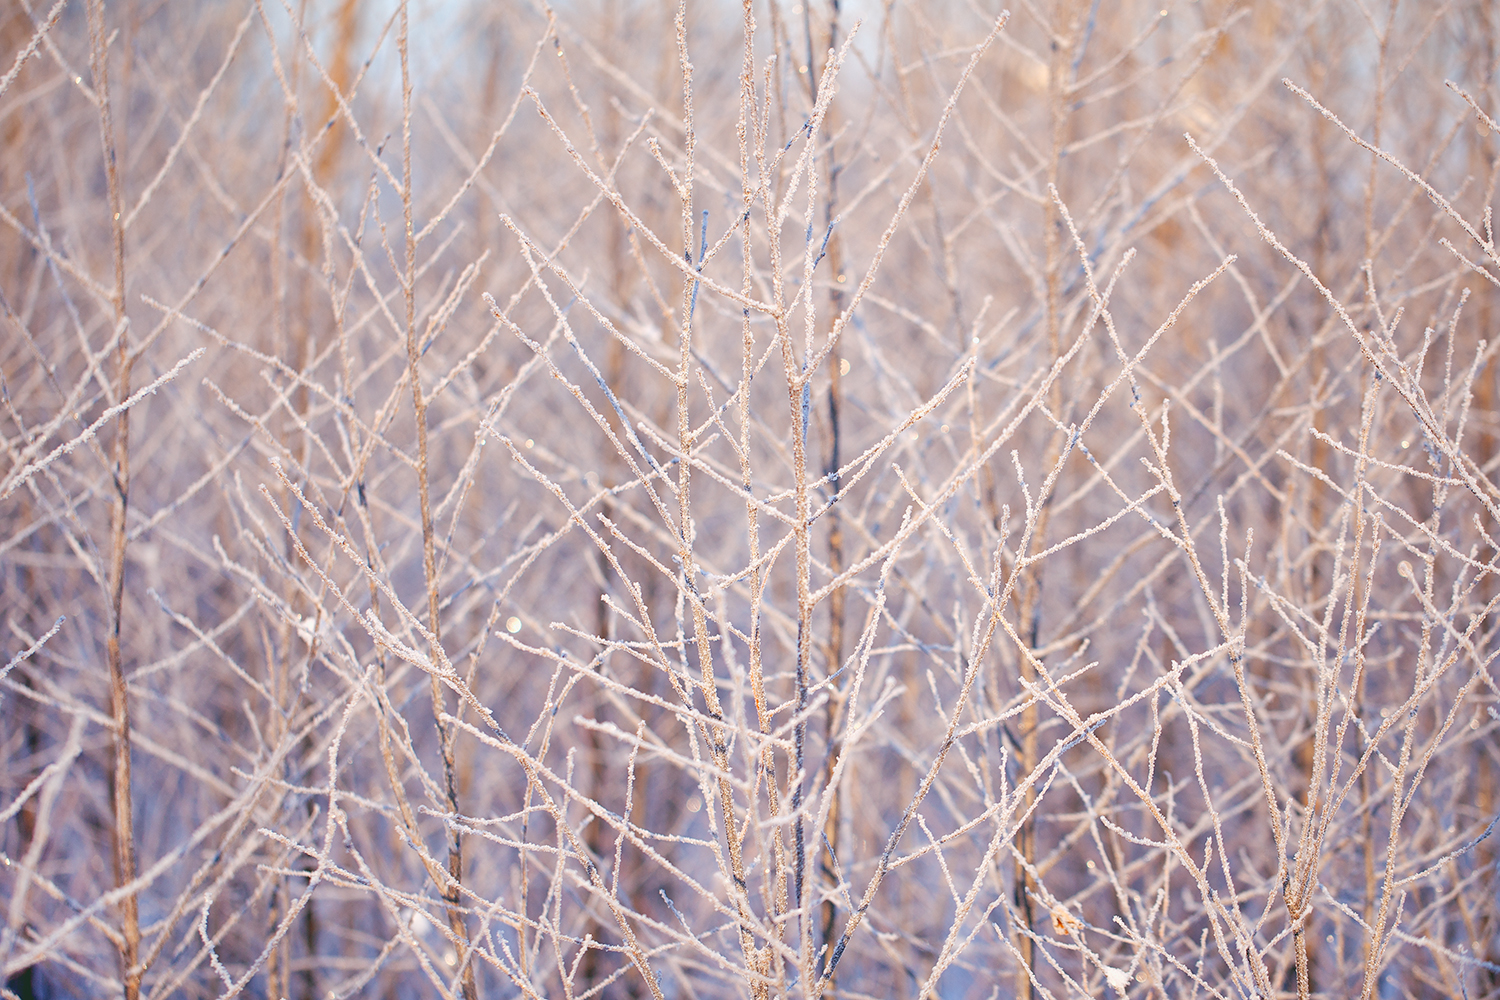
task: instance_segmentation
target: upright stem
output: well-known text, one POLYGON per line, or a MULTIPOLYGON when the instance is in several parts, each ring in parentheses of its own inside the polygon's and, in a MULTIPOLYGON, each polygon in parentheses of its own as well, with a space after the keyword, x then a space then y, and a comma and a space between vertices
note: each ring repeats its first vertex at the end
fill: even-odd
MULTIPOLYGON (((114 767, 110 792, 114 819, 114 866, 117 887, 123 888, 136 881, 137 865, 133 828, 130 717, 128 691, 122 662, 121 629, 130 482, 129 410, 119 414, 113 443, 112 476, 115 496, 112 508, 108 574, 109 608, 107 659, 110 684, 110 715, 113 732, 114 767)), ((115 285, 112 295, 116 368, 115 400, 122 401, 129 397, 134 357, 129 347, 125 306, 124 234, 121 197, 108 77, 103 0, 91 0, 87 8, 91 43, 91 70, 99 104, 99 123, 109 200, 115 285)), ((131 889, 121 899, 122 938, 120 953, 125 1000, 138 999, 143 970, 139 968, 140 935, 137 894, 131 889)))
MULTIPOLYGON (((405 243, 405 271, 403 282, 409 376, 412 391, 418 456, 417 467, 423 536, 424 572, 427 590, 433 671, 430 675, 432 705, 443 762, 447 811, 455 816, 459 810, 453 726, 438 721, 446 710, 444 693, 435 670, 442 661, 439 587, 435 554, 435 536, 430 496, 426 405, 418 370, 419 353, 415 323, 415 301, 416 243, 413 220, 411 147, 412 89, 409 70, 409 8, 404 2, 401 7, 398 44, 401 70, 403 111, 402 120, 403 159, 402 202, 405 243)), ((465 1000, 477 1000, 477 984, 469 949, 470 938, 461 906, 462 864, 462 841, 456 826, 448 825, 448 881, 442 888, 449 924, 460 952, 462 992, 465 1000)))
MULTIPOLYGON (((1021 966, 1017 971, 1015 987, 1017 1000, 1028 1000, 1032 995, 1032 970, 1034 963, 1034 916, 1031 903, 1032 874, 1036 857, 1035 784, 1028 784, 1024 796, 1025 821, 1019 830, 1015 882, 1015 902, 1026 931, 1015 942, 1021 957, 1021 966)), ((1048 79, 1051 144, 1047 168, 1049 186, 1055 190, 1058 184, 1067 110, 1067 74, 1074 26, 1071 0, 1059 0, 1054 10, 1052 47, 1048 79)), ((1055 199, 1047 199, 1044 218, 1045 276, 1045 320, 1050 358, 1061 355, 1060 306, 1063 221, 1055 199)), ((1039 646, 1042 580, 1034 567, 1024 571, 1019 620, 1020 630, 1033 650, 1039 646)), ((1021 734, 1020 773, 1029 774, 1039 759, 1039 712, 1034 698, 1024 707, 1020 722, 1021 734)), ((1037 550, 1044 548, 1051 507, 1042 496, 1031 541, 1037 550)), ((1021 656, 1021 678, 1029 689, 1035 684, 1037 675, 1034 655, 1021 656)), ((1047 403, 1053 414, 1060 418, 1063 397, 1061 379, 1053 380, 1047 403)))
MULTIPOLYGON (((729 870, 738 915, 741 946, 754 973, 764 978, 766 968, 749 930, 753 922, 747 895, 747 876, 733 798, 733 786, 729 779, 729 746, 722 702, 719 698, 706 610, 697 586, 696 533, 691 504, 691 462, 684 460, 678 465, 679 549, 683 593, 689 600, 700 671, 699 686, 707 714, 714 723, 703 728, 711 759, 720 773, 717 780, 718 808, 724 831, 729 870)), ((696 142, 694 124, 693 69, 687 46, 687 2, 679 0, 675 23, 683 92, 684 162, 681 188, 683 253, 701 274, 708 248, 707 237, 708 213, 704 211, 694 246, 694 190, 696 142)), ((695 307, 700 284, 695 280, 684 280, 677 389, 678 445, 684 457, 695 447, 687 393, 692 380, 695 307)), ((751 984, 752 996, 766 996, 763 981, 751 984)))
MULTIPOLYGON (((780 795, 776 779, 774 755, 770 740, 771 718, 766 699, 762 656, 760 607, 765 583, 761 562, 758 516, 751 453, 750 383, 755 370, 754 333, 748 309, 742 312, 739 417, 740 445, 738 450, 742 485, 746 496, 746 526, 750 575, 750 604, 748 640, 750 684, 761 742, 757 765, 770 816, 780 815, 780 795)), ((766 203, 768 221, 771 217, 766 146, 767 123, 759 116, 756 96, 754 46, 755 24, 752 0, 743 0, 744 48, 741 77, 739 139, 743 211, 739 227, 742 252, 742 293, 749 297, 755 287, 755 266, 750 213, 758 196, 766 203), (751 175, 752 158, 758 171, 758 180, 751 175)), ((778 823, 771 832, 771 855, 766 876, 774 880, 768 915, 778 922, 787 908, 785 849, 782 828, 778 823)), ((771 978, 771 946, 757 947, 753 933, 742 923, 741 938, 748 969, 761 978, 751 983, 752 1000, 763 1000, 771 994, 765 981, 771 978)), ((778 245, 773 235, 767 239, 774 270, 779 263, 778 245)))
MULTIPOLYGON (((825 740, 824 789, 830 803, 822 832, 821 873, 826 884, 836 892, 838 884, 837 844, 841 815, 839 790, 834 779, 841 748, 837 733, 845 693, 841 685, 831 684, 825 710, 825 740)), ((825 335, 830 337, 846 302, 840 282, 843 278, 841 234, 835 228, 840 168, 834 141, 830 138, 822 166, 826 188, 824 223, 830 234, 827 242, 828 274, 834 278, 829 290, 825 335)), ((842 385, 842 353, 837 350, 829 352, 828 447, 825 469, 831 494, 837 497, 840 490, 842 385)), ((846 591, 842 585, 829 594, 829 626, 826 663, 830 674, 838 671, 843 663, 844 627, 846 591)), ((828 524, 827 555, 830 575, 837 576, 846 567, 841 509, 836 503, 825 515, 828 524)), ((836 906, 831 892, 821 907, 821 950, 817 963, 818 976, 822 976, 835 943, 836 906)), ((839 0, 832 0, 824 52, 838 49, 839 0)), ((831 137, 839 132, 832 107, 825 115, 825 133, 831 137)), ((809 82, 816 102, 819 72, 810 57, 809 82)), ((835 977, 830 973, 825 995, 836 995, 835 977)))

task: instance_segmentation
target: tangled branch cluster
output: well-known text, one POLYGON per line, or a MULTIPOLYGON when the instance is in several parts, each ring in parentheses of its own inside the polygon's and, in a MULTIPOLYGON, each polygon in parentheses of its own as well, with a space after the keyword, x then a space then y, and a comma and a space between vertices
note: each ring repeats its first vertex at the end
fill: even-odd
POLYGON ((0 18, 0 886, 4 996, 251 997, 1349 997, 1500 997, 1496 877, 1500 405, 1494 353, 1500 262, 1491 216, 1500 169, 1500 18, 1490 3, 1028 1, 1009 13, 977 1, 388 4, 233 2, 186 15, 174 5, 22 0, 0 18))

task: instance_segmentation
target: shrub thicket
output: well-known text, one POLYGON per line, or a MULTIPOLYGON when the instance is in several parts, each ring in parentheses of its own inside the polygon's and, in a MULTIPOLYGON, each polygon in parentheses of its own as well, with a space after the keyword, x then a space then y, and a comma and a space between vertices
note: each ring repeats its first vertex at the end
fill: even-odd
POLYGON ((717 2, 158 4, 20 0, 0 14, 0 851, 5 996, 1043 997, 1500 996, 1495 859, 1500 413, 1495 368, 1500 17, 1491 1, 1034 2, 717 2))

